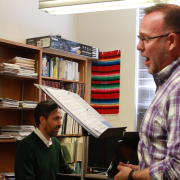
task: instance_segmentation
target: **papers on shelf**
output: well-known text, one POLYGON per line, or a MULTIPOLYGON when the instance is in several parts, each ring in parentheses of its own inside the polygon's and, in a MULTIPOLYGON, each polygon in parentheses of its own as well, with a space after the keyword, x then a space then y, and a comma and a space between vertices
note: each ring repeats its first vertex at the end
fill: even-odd
POLYGON ((20 140, 25 137, 27 136, 35 130, 35 127, 31 125, 21 125, 17 126, 13 125, 3 125, 5 126, 1 126, 1 131, 2 137, 5 136, 8 138, 6 139, 10 138, 14 138, 20 140))
POLYGON ((4 135, 0 134, 0 140, 5 139, 10 139, 14 138, 14 136, 8 135, 4 135))
POLYGON ((4 98, 0 98, 0 106, 5 107, 19 107, 19 101, 13 100, 14 99, 4 98))
POLYGON ((38 102, 36 101, 17 101, 12 99, 6 98, 0 98, 0 106, 5 107, 14 107, 18 108, 16 107, 28 108, 32 108, 34 109, 37 105, 38 102))
POLYGON ((35 72, 35 60, 33 59, 31 59, 19 57, 15 56, 17 57, 14 57, 13 59, 5 61, 6 62, 0 63, 0 73, 19 76, 24 76, 37 77, 38 75, 39 74, 35 72))
POLYGON ((19 101, 19 106, 25 108, 35 108, 36 107, 38 102, 36 101, 19 101))
POLYGON ((34 131, 35 129, 35 127, 31 125, 18 125, 20 126, 16 125, 18 126, 12 125, 3 125, 5 126, 1 126, 1 130, 3 131, 7 130, 5 131, 34 131))

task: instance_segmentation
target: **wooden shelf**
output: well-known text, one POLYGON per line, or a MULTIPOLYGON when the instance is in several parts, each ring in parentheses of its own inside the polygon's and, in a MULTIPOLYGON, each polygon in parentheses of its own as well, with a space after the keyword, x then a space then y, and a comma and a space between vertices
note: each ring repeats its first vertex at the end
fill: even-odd
POLYGON ((98 59, 86 56, 80 55, 78 55, 74 53, 63 51, 64 50, 59 50, 51 48, 43 48, 43 53, 51 55, 60 56, 66 58, 70 58, 80 60, 98 60, 98 59))
MULTIPOLYGON (((84 84, 84 100, 86 100, 87 92, 87 67, 89 58, 88 57, 75 54, 68 52, 63 51, 50 48, 42 48, 42 56, 44 55, 46 55, 48 59, 50 59, 56 57, 63 58, 64 60, 68 60, 73 61, 78 63, 79 81, 70 80, 57 78, 49 77, 42 76, 42 73, 39 74, 41 81, 42 84, 42 80, 58 81, 62 81, 64 83, 62 84, 71 83, 75 83, 84 84)), ((40 67, 42 66, 42 57, 41 58, 40 67)), ((40 91, 40 95, 41 97, 41 93, 40 91)))
MULTIPOLYGON (((4 62, 13 58, 17 56, 25 58, 34 59, 35 61, 35 72, 38 73, 38 77, 20 76, 12 75, 4 73, 0 73, 0 98, 7 98, 16 100, 20 101, 24 99, 24 100, 35 101, 41 101, 41 90, 38 90, 33 83, 42 84, 42 80, 59 81, 63 81, 63 83, 75 83, 84 84, 85 89, 84 92, 84 99, 86 99, 87 75, 87 68, 88 60, 95 60, 95 59, 63 51, 47 48, 43 48, 11 41, 0 39, 0 63, 4 62), (48 77, 42 77, 42 58, 45 53, 49 59, 50 58, 57 57, 73 61, 78 63, 79 81, 68 80, 48 77)), ((34 125, 35 122, 34 117, 34 108, 24 108, 20 107, 16 108, 12 107, 0 107, 0 126, 7 125, 34 125)), ((0 153, 2 156, 1 160, 4 164, 0 168, 0 172, 10 172, 14 171, 14 162, 16 149, 18 144, 21 140, 13 139, 0 139, 0 153)), ((73 137, 82 137, 82 135, 76 134, 71 135, 62 135, 57 137, 60 142, 60 138, 73 137)))
POLYGON ((1 140, 0 138, 0 143, 9 142, 19 142, 21 140, 13 139, 3 139, 1 140))
POLYGON ((0 109, 7 109, 20 110, 34 110, 34 108, 29 108, 15 107, 4 107, 0 106, 0 109))
MULTIPOLYGON (((16 100, 20 101, 24 100, 35 101, 40 101, 39 91, 34 85, 34 83, 40 84, 41 80, 39 75, 40 73, 40 65, 42 54, 42 48, 30 45, 24 44, 3 39, 0 39, 0 63, 5 62, 16 57, 16 56, 35 60, 35 72, 38 73, 38 76, 30 76, 16 75, 4 73, 0 73, 0 98, 7 98, 16 100)), ((7 125, 34 125, 34 108, 10 107, 0 107, 0 126, 7 125)), ((0 139, 0 148, 1 160, 3 164, 0 168, 0 172, 14 172, 14 160, 15 156, 16 148, 20 140, 9 138, 11 139, 0 139)))
POLYGON ((57 138, 70 137, 81 137, 83 136, 78 134, 75 134, 71 135, 59 135, 55 137, 57 138))
POLYGON ((37 77, 26 76, 18 75, 12 75, 4 73, 0 73, 0 77, 4 78, 13 79, 26 80, 36 80, 39 78, 37 77))
POLYGON ((82 81, 76 81, 64 79, 57 78, 47 77, 42 76, 42 79, 49 80, 53 80, 66 82, 69 83, 67 82, 79 83, 84 84, 84 82, 82 81))
POLYGON ((31 49, 39 51, 41 48, 39 47, 26 44, 16 42, 8 40, 2 39, 0 37, 0 46, 2 46, 7 48, 22 49, 20 48, 25 49, 31 49))
POLYGON ((83 161, 76 161, 72 162, 68 163, 68 164, 72 164, 81 162, 83 161))

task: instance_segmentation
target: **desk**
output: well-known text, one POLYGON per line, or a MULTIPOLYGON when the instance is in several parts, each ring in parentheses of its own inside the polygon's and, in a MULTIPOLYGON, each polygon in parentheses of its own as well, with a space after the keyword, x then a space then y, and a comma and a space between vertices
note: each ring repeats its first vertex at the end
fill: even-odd
MULTIPOLYGON (((79 174, 64 174, 58 173, 56 176, 56 180, 79 180, 81 179, 81 175, 79 174)), ((107 176, 103 175, 95 174, 85 174, 85 180, 110 180, 107 176)))

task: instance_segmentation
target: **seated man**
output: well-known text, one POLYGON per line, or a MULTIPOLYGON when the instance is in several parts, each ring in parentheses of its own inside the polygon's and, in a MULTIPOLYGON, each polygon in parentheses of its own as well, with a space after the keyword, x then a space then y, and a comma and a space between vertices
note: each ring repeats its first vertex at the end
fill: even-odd
POLYGON ((65 174, 76 173, 69 166, 65 161, 63 156, 61 152, 61 147, 59 142, 57 138, 53 137, 57 135, 59 130, 62 126, 61 121, 62 116, 61 114, 61 110, 57 104, 50 100, 45 101, 41 101, 36 107, 34 112, 34 116, 37 128, 28 136, 21 141, 18 146, 16 151, 15 160, 15 179, 18 180, 56 180, 56 173, 67 173, 65 174))

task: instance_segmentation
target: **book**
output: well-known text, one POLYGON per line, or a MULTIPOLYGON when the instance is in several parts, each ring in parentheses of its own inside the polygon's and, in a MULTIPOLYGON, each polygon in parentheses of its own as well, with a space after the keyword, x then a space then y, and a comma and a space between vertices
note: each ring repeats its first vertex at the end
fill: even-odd
POLYGON ((13 73, 17 75, 28 76, 30 76, 35 77, 39 75, 36 73, 35 72, 35 61, 34 59, 30 59, 19 57, 16 56, 16 57, 10 60, 5 61, 5 62, 1 64, 3 65, 0 65, 0 71, 3 71, 5 73, 13 73))
POLYGON ((64 84, 64 89, 68 91, 72 92, 73 87, 73 83, 69 82, 71 83, 68 83, 64 84))
POLYGON ((64 121, 63 123, 65 112, 66 111, 61 110, 62 114, 61 123, 62 125, 58 133, 58 135, 61 135, 62 133, 62 128, 64 121))
MULTIPOLYGON (((64 159, 65 159, 67 163, 71 163, 72 161, 71 160, 71 156, 69 151, 67 147, 67 145, 63 145, 63 144, 62 142, 61 147, 63 153, 64 159)), ((67 144, 70 145, 70 144, 71 143, 67 144)))
POLYGON ((50 77, 53 77, 53 70, 54 64, 53 66, 54 62, 53 59, 54 58, 50 59, 50 65, 49 69, 50 73, 49 71, 50 77))
POLYGON ((76 62, 72 62, 72 80, 76 80, 76 77, 75 79, 76 75, 76 62))
POLYGON ((1 134, 4 135, 17 136, 27 136, 32 133, 30 132, 32 131, 25 131, 27 132, 19 131, 2 131, 1 134))
POLYGON ((0 63, 0 73, 4 73, 16 75, 20 72, 20 66, 15 64, 4 63, 0 63))
POLYGON ((79 81, 79 79, 78 66, 79 65, 76 61, 75 66, 75 81, 79 81))
POLYGON ((58 78, 58 70, 59 62, 59 58, 57 57, 56 56, 53 60, 53 76, 54 78, 58 78))
POLYGON ((58 89, 45 86, 37 84, 34 84, 36 87, 44 91, 53 100, 65 111, 79 124, 88 132, 94 136, 94 137, 99 138, 112 136, 119 135, 121 134, 123 137, 123 132, 125 132, 126 127, 119 127, 113 128, 98 112, 89 105, 86 101, 81 98, 78 94, 67 91, 63 89, 58 89))
POLYGON ((11 125, 3 125, 5 126, 1 126, 1 134, 5 136, 9 136, 9 138, 17 138, 15 139, 21 138, 21 139, 26 136, 33 132, 35 129, 35 127, 31 125, 17 125, 19 126, 11 125))
POLYGON ((21 66, 26 67, 34 68, 36 66, 34 64, 30 64, 20 63, 18 62, 13 64, 18 65, 21 67, 21 66))
POLYGON ((71 132, 72 126, 72 122, 73 118, 72 120, 71 116, 67 115, 66 127, 65 134, 68 135, 73 134, 71 132))
POLYGON ((82 161, 83 147, 83 139, 81 136, 80 138, 78 138, 77 147, 77 151, 76 154, 77 152, 76 157, 76 161, 82 161))
POLYGON ((32 125, 3 125, 5 126, 1 126, 1 128, 12 129, 22 130, 25 129, 31 129, 33 131, 34 130, 34 126, 32 125))
POLYGON ((64 61, 60 61, 59 64, 60 71, 59 76, 59 78, 63 79, 67 79, 68 77, 68 60, 62 60, 64 61))
POLYGON ((35 108, 36 107, 38 102, 36 101, 29 101, 23 100, 25 101, 19 101, 19 107, 26 108, 35 108))
POLYGON ((64 135, 65 135, 66 131, 66 127, 67 117, 68 115, 65 111, 63 118, 63 123, 61 129, 62 129, 61 134, 64 135))
POLYGON ((74 137, 73 140, 73 147, 74 145, 73 150, 73 162, 75 162, 77 158, 77 140, 78 142, 77 137, 74 137))
POLYGON ((5 139, 13 139, 14 137, 15 136, 8 135, 4 135, 0 134, 0 140, 5 139))
POLYGON ((18 63, 29 64, 33 64, 34 65, 35 64, 35 60, 34 59, 30 59, 16 56, 17 57, 12 58, 14 59, 8 60, 6 62, 15 64, 18 63))
POLYGON ((60 72, 61 70, 60 65, 60 61, 63 61, 63 58, 57 58, 59 59, 58 62, 58 79, 60 76, 60 72))
POLYGON ((0 106, 5 107, 19 107, 19 101, 13 100, 14 99, 4 98, 0 98, 0 106))
POLYGON ((68 65, 67 74, 67 78, 68 80, 72 80, 72 61, 67 61, 68 65))
POLYGON ((64 157, 67 163, 72 163, 73 161, 73 156, 74 148, 74 144, 71 142, 60 142, 61 148, 62 148, 64 157))

